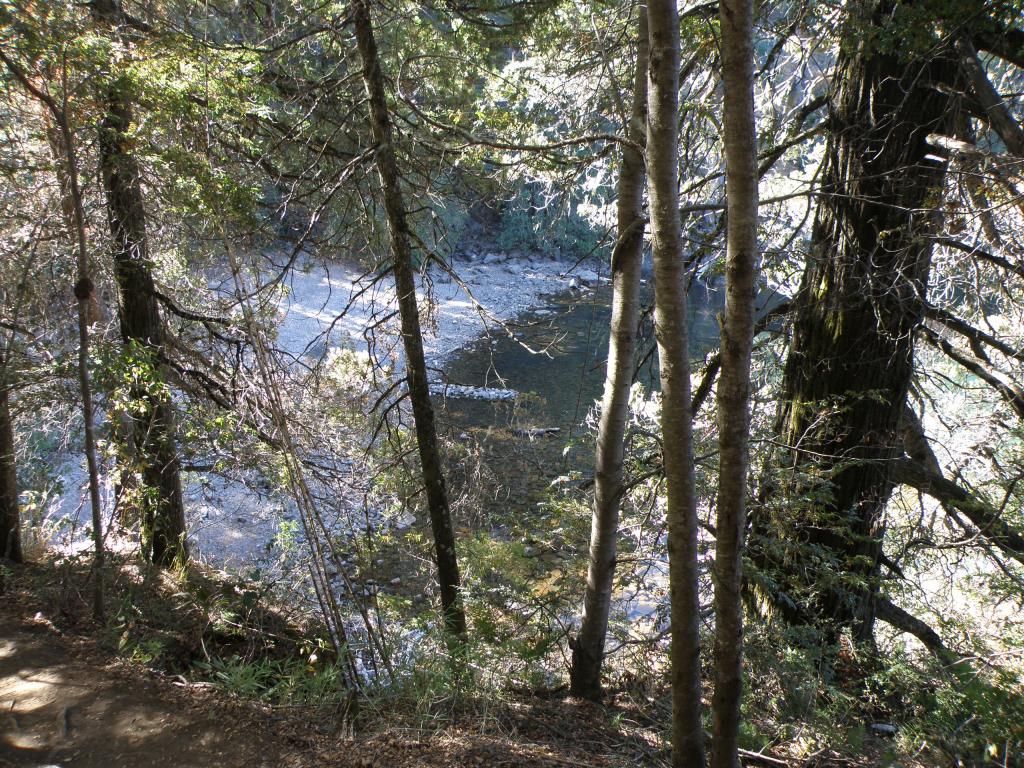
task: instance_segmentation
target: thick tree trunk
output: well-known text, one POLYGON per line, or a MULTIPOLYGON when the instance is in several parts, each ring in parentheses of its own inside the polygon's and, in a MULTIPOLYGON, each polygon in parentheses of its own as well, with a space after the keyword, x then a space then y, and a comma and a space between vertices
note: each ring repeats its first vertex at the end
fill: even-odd
POLYGON ((726 166, 727 228, 726 297, 721 346, 721 370, 717 391, 719 438, 719 475, 714 576, 716 628, 714 646, 715 682, 712 704, 713 719, 712 768, 738 768, 740 711, 742 684, 743 620, 741 599, 743 538, 745 530, 750 412, 750 369, 755 318, 755 299, 757 279, 758 173, 753 84, 753 0, 719 0, 722 35, 722 73, 724 89, 724 151, 726 166))
MULTIPOLYGON (((912 373, 914 334, 920 323, 929 270, 935 201, 940 192, 945 167, 931 158, 926 138, 929 133, 948 133, 957 109, 955 98, 933 84, 955 82, 956 63, 948 51, 910 59, 905 51, 887 52, 865 42, 840 56, 836 77, 838 84, 831 121, 833 128, 822 176, 821 201, 813 227, 811 249, 797 301, 792 343, 785 366, 779 428, 786 450, 778 514, 759 519, 758 563, 769 566, 789 600, 776 601, 776 607, 791 620, 820 628, 828 641, 848 629, 860 640, 869 639, 874 621, 883 528, 882 513, 893 488, 890 463, 901 454, 900 418, 912 373)), ((878 31, 891 17, 892 1, 875 3, 871 22, 878 31)))
POLYGON ((466 634, 466 621, 460 591, 460 579, 449 502, 438 447, 433 407, 430 399, 415 288, 412 248, 406 209, 393 145, 392 124, 368 4, 363 0, 357 0, 351 4, 353 23, 363 66, 363 77, 369 100, 376 162, 381 179, 394 259, 393 265, 406 361, 406 375, 434 541, 440 593, 445 625, 452 637, 463 638, 466 634))
POLYGON ((144 552, 154 563, 164 566, 187 559, 185 521, 179 462, 176 445, 173 406, 163 382, 161 360, 164 344, 163 321, 156 298, 146 237, 146 222, 138 166, 127 145, 127 133, 131 120, 130 108, 112 86, 106 100, 107 112, 100 127, 100 160, 113 245, 113 258, 119 294, 119 316, 121 335, 129 355, 142 356, 150 368, 152 380, 132 393, 133 399, 139 406, 131 422, 131 436, 142 479, 141 487, 131 489, 140 508, 144 552))
POLYGON ((678 188, 678 136, 679 24, 676 0, 659 0, 648 4, 650 54, 647 148, 651 229, 655 284, 655 333, 658 347, 662 401, 663 459, 667 493, 667 529, 670 581, 671 674, 673 707, 673 765, 677 768, 698 768, 705 764, 704 738, 701 720, 701 697, 699 615, 698 541, 691 415, 686 283, 680 231, 678 188))
MULTIPOLYGON (((601 674, 616 563, 619 512, 623 491, 624 442, 640 312, 639 290, 644 238, 643 198, 645 183, 645 162, 641 151, 624 145, 618 186, 617 221, 619 235, 611 257, 613 297, 610 338, 595 464, 595 495, 590 544, 588 572, 580 631, 572 644, 570 690, 573 695, 593 700, 601 698, 601 674)), ((629 139, 642 146, 646 137, 648 33, 645 8, 639 10, 637 55, 632 112, 626 133, 629 139)))
POLYGON ((0 558, 5 558, 14 562, 22 562, 20 519, 13 420, 10 408, 9 391, 9 355, 2 355, 0 359, 0 558))
MULTIPOLYGON (((121 335, 129 356, 143 356, 151 371, 151 380, 132 391, 132 398, 139 407, 130 427, 142 480, 141 487, 131 489, 140 511, 144 555, 157 565, 166 566, 187 560, 185 517, 178 456, 175 441, 175 419, 171 400, 163 381, 161 359, 164 345, 164 326, 155 292, 148 246, 146 216, 138 162, 130 150, 128 133, 132 119, 131 104, 125 96, 121 84, 116 79, 105 87, 103 106, 106 110, 99 129, 99 156, 112 240, 112 253, 119 294, 119 316, 121 335)), ((119 3, 115 1, 93 5, 93 12, 98 21, 117 29, 122 12, 119 3)))

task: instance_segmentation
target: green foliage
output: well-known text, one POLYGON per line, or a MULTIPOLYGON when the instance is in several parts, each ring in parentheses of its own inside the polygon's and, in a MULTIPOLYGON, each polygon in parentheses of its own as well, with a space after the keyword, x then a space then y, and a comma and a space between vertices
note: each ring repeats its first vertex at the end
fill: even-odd
POLYGON ((283 660, 265 659, 245 660, 236 655, 225 659, 218 658, 197 663, 197 670, 207 679, 236 696, 278 704, 298 704, 320 706, 337 706, 338 701, 346 694, 345 675, 339 663, 322 661, 322 650, 310 650, 308 654, 283 660))
POLYGON ((983 668, 966 662, 958 670, 946 668, 929 659, 915 659, 902 650, 896 650, 882 659, 878 671, 866 681, 866 706, 873 704, 900 725, 899 741, 903 751, 917 751, 928 748, 962 764, 973 765, 1002 764, 1017 758, 1024 749, 1024 683, 1018 670, 997 666, 983 668))
POLYGON ((803 629, 755 620, 747 622, 745 643, 747 680, 743 704, 745 726, 742 736, 745 747, 757 750, 772 742, 786 741, 807 755, 825 746, 855 755, 863 752, 868 738, 879 739, 869 726, 879 723, 895 726, 897 736, 886 747, 888 761, 901 754, 929 754, 928 760, 975 766, 1012 764, 1024 746, 1024 683, 1017 663, 982 666, 972 661, 952 670, 926 655, 910 653, 900 646, 884 649, 858 649, 846 644, 837 649, 823 648, 803 629))
POLYGON ((516 250, 538 253, 550 258, 560 255, 564 258, 575 259, 596 253, 603 242, 602 233, 587 219, 578 212, 581 199, 569 194, 551 193, 540 182, 527 182, 522 184, 513 198, 506 204, 496 236, 497 246, 506 251, 516 250))

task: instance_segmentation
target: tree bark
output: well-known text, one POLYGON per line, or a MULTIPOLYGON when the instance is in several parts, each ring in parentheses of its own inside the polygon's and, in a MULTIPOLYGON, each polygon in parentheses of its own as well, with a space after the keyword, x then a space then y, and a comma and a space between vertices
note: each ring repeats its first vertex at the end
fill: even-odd
POLYGON ((407 215, 393 143, 392 126, 369 7, 365 0, 356 0, 351 4, 353 24, 363 67, 363 77, 370 105, 373 138, 376 145, 375 158, 381 180, 394 260, 393 264, 406 363, 406 376, 433 535, 441 601, 446 630, 455 638, 464 639, 466 634, 466 619, 460 592, 460 579, 449 502, 438 447, 433 407, 430 399, 415 288, 412 247, 407 215))
MULTIPOLYGON (((130 430, 136 456, 142 479, 141 487, 132 487, 131 494, 139 505, 144 556, 160 567, 187 561, 186 530, 179 460, 175 440, 175 418, 171 397, 164 383, 162 359, 166 334, 155 292, 148 246, 146 214, 138 163, 130 148, 128 132, 132 121, 132 106, 116 76, 105 88, 103 96, 104 115, 99 128, 99 161, 107 205, 115 276, 119 294, 119 321, 121 334, 128 356, 142 356, 152 372, 150 380, 132 390, 132 400, 140 406, 133 416, 130 430)), ((116 32, 121 25, 121 8, 118 0, 92 4, 93 17, 116 32)))
MULTIPOLYGON (((857 48, 840 54, 830 140, 822 176, 821 201, 813 224, 811 250, 798 296, 792 341, 784 371, 778 428, 784 445, 780 513, 758 519, 757 564, 770 567, 782 590, 795 601, 778 601, 775 606, 792 622, 816 626, 828 642, 847 629, 859 640, 870 639, 879 580, 883 511, 894 486, 890 463, 901 454, 900 418, 912 374, 915 330, 920 326, 930 264, 935 199, 940 195, 945 167, 929 158, 928 133, 949 133, 957 112, 956 97, 933 86, 934 82, 956 83, 957 61, 948 49, 913 58, 905 51, 885 51, 870 43, 874 36, 865 34, 857 48)), ((891 17, 893 1, 874 2, 869 23, 880 32, 891 17)))
POLYGON ((714 645, 715 686, 712 701, 713 728, 711 768, 738 768, 740 711, 742 688, 743 622, 741 595, 743 538, 746 525, 746 507, 750 413, 750 370, 755 317, 755 300, 757 280, 758 170, 753 85, 753 0, 719 0, 722 35, 722 73, 724 92, 723 137, 726 168, 727 222, 726 296, 721 347, 721 371, 717 391, 719 442, 719 472, 714 575, 716 631, 714 645))
POLYGON ((19 563, 23 560, 21 541, 20 520, 14 430, 9 398, 10 386, 10 369, 9 354, 0 355, 0 557, 19 563))
POLYGON ((647 149, 651 230, 655 285, 655 334, 658 348, 662 402, 661 420, 667 499, 667 530, 670 592, 671 674, 673 707, 672 760, 676 768, 697 768, 706 764, 701 714, 700 640, 699 629, 698 529, 692 437, 686 283, 681 241, 678 192, 678 98, 680 46, 678 12, 675 0, 659 0, 648 3, 650 50, 647 149))
MULTIPOLYGON (((580 631, 572 643, 572 664, 570 674, 570 690, 573 695, 597 701, 602 695, 601 674, 616 564, 619 513, 623 492, 624 438, 629 415, 629 398, 635 357, 640 310, 639 292, 644 236, 643 196, 646 177, 644 158, 641 152, 631 146, 624 146, 618 186, 617 218, 618 236, 611 258, 613 299, 608 355, 595 462, 595 493, 587 578, 580 631)), ((642 147, 646 137, 648 33, 645 7, 639 8, 637 55, 630 122, 626 132, 629 139, 642 147)))

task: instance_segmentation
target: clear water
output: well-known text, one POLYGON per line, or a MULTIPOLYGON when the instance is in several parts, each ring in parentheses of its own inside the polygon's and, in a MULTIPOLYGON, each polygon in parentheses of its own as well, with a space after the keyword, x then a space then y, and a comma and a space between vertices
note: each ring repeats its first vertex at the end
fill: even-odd
MULTIPOLYGON (((452 427, 503 425, 518 428, 559 428, 563 437, 579 436, 582 422, 602 392, 609 334, 611 291, 608 286, 583 294, 553 297, 548 307, 521 318, 512 329, 515 340, 504 329, 495 329, 491 335, 456 353, 444 370, 448 382, 464 385, 513 389, 522 394, 515 405, 450 399, 443 406, 452 427)), ((719 342, 716 315, 721 309, 721 293, 698 286, 689 295, 690 346, 693 359, 698 363, 719 342)), ((649 389, 657 389, 657 369, 652 348, 654 343, 648 312, 641 330, 641 354, 643 361, 636 378, 649 389)), ((644 303, 649 306, 652 292, 645 290, 644 303)))

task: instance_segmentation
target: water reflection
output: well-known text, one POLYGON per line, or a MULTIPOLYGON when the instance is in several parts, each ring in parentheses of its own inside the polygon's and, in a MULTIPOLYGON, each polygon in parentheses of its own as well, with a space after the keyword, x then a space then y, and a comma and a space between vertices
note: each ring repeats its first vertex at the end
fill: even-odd
MULTIPOLYGON (((515 404, 498 404, 480 401, 448 399, 443 406, 452 427, 503 425, 518 428, 559 428, 564 436, 578 435, 581 423, 602 392, 609 334, 611 290, 606 286, 586 294, 555 297, 547 307, 522 318, 513 329, 515 341, 500 329, 454 355, 445 370, 447 381, 461 385, 513 389, 522 394, 515 404)), ((722 292, 699 285, 689 294, 690 351, 697 363, 718 343, 717 313, 721 310, 722 292)), ((649 310, 641 327, 640 363, 636 379, 649 389, 657 389, 657 372, 649 310)), ((648 309, 653 297, 648 289, 643 299, 648 309)))

